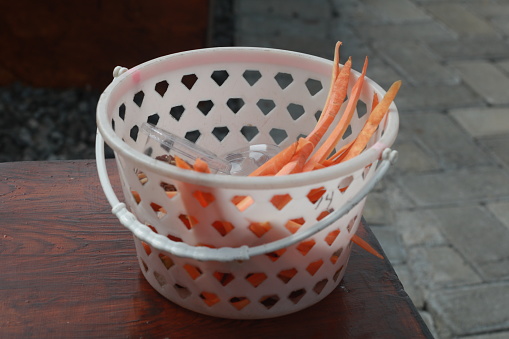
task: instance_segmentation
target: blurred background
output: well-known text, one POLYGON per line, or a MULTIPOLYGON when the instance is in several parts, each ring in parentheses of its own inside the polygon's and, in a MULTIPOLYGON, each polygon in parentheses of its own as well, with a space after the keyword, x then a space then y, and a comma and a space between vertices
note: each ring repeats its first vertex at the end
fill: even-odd
POLYGON ((233 46, 233 29, 232 0, 146 1, 99 0, 95 1, 70 1, 50 0, 45 2, 25 0, 16 1, 0 0, 0 162, 15 161, 75 159, 94 159, 95 129, 95 109, 100 94, 111 81, 113 68, 118 65, 129 68, 157 57, 186 50, 215 46, 233 46))
POLYGON ((95 107, 100 94, 111 80, 113 67, 120 65, 128 68, 157 57, 180 51, 212 46, 263 46, 297 51, 332 59, 335 41, 343 41, 341 62, 352 56, 354 69, 359 70, 366 55, 370 58, 367 75, 386 89, 396 80, 404 80, 396 101, 400 116, 400 129, 395 147, 400 155, 398 162, 367 199, 364 215, 420 314, 436 338, 487 339, 509 339, 509 0, 226 0, 148 1, 120 0, 58 1, 0 0, 0 162, 33 160, 94 159, 95 107))

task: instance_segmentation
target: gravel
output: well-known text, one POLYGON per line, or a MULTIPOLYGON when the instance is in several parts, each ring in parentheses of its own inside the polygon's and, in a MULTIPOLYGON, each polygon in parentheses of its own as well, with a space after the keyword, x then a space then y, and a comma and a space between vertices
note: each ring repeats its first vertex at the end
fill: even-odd
POLYGON ((96 125, 95 120, 95 112, 100 93, 96 91, 77 88, 60 90, 29 87, 16 83, 9 86, 0 88, 0 162, 75 159, 89 159, 94 157, 94 146, 96 125))
MULTIPOLYGON (((8 86, 0 87, 0 162, 24 161, 89 159, 95 158, 95 142, 96 126, 95 117, 96 107, 100 94, 98 90, 79 88, 57 89, 29 87, 19 83, 15 83, 8 86)), ((215 0, 212 12, 214 20, 211 26, 210 41, 210 46, 233 46, 233 34, 234 28, 232 0, 215 0)), ((112 151, 106 148, 106 157, 113 157, 112 151)))

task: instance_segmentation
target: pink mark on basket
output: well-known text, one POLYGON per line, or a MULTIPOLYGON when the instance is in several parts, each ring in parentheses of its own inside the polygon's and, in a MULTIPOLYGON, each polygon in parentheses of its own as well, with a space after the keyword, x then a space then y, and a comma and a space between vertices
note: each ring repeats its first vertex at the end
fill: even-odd
POLYGON ((377 141, 371 148, 375 150, 380 154, 387 148, 387 144, 386 146, 384 143, 377 141))
POLYGON ((132 80, 136 83, 139 83, 141 80, 141 72, 138 70, 137 70, 133 72, 131 76, 132 80))

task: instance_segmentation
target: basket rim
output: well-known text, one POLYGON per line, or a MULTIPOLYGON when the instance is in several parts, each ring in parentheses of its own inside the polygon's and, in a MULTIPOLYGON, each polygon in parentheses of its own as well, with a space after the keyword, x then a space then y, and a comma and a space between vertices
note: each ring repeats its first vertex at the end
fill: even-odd
MULTIPOLYGON (((201 173, 182 169, 154 159, 126 145, 122 139, 116 135, 107 118, 108 107, 113 93, 120 86, 129 86, 133 75, 138 71, 162 63, 181 62, 186 58, 201 60, 203 64, 213 64, 223 57, 229 57, 233 54, 262 62, 269 54, 282 62, 287 60, 297 64, 307 61, 332 68, 333 61, 327 59, 303 53, 279 49, 259 47, 212 47, 181 52, 163 56, 139 64, 113 80, 102 93, 98 101, 96 117, 98 131, 103 137, 105 142, 114 150, 116 154, 126 158, 141 168, 145 167, 160 175, 167 175, 177 180, 193 184, 204 186, 237 189, 259 189, 286 188, 317 184, 350 174, 380 158, 383 150, 391 146, 396 138, 399 126, 398 110, 393 102, 390 106, 386 122, 386 128, 383 135, 376 143, 356 157, 337 165, 313 171, 284 176, 258 177, 234 176, 228 175, 201 173), (205 58, 213 53, 214 58, 205 58)), ((386 91, 367 76, 364 83, 370 86, 382 97, 386 91)), ((355 70, 351 70, 352 75, 356 78, 361 74, 355 70)))

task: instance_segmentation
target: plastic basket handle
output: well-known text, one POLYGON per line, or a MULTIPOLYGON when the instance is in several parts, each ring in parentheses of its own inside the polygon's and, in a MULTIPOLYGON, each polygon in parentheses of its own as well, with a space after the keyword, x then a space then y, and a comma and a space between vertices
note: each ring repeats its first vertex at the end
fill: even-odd
POLYGON ((98 174, 101 185, 108 201, 112 207, 112 213, 117 216, 121 224, 131 231, 137 238, 150 244, 157 249, 178 256, 203 261, 214 261, 225 262, 237 260, 247 260, 252 257, 273 252, 300 242, 323 230, 342 217, 363 200, 389 169, 391 164, 397 160, 397 152, 388 148, 383 149, 379 167, 372 178, 360 190, 352 199, 346 202, 343 206, 309 228, 286 237, 266 244, 252 247, 247 246, 214 248, 192 246, 182 242, 175 242, 166 237, 154 232, 146 225, 138 221, 135 215, 128 211, 125 204, 119 201, 111 185, 107 171, 104 153, 104 141, 98 129, 96 139, 96 157, 98 174))

